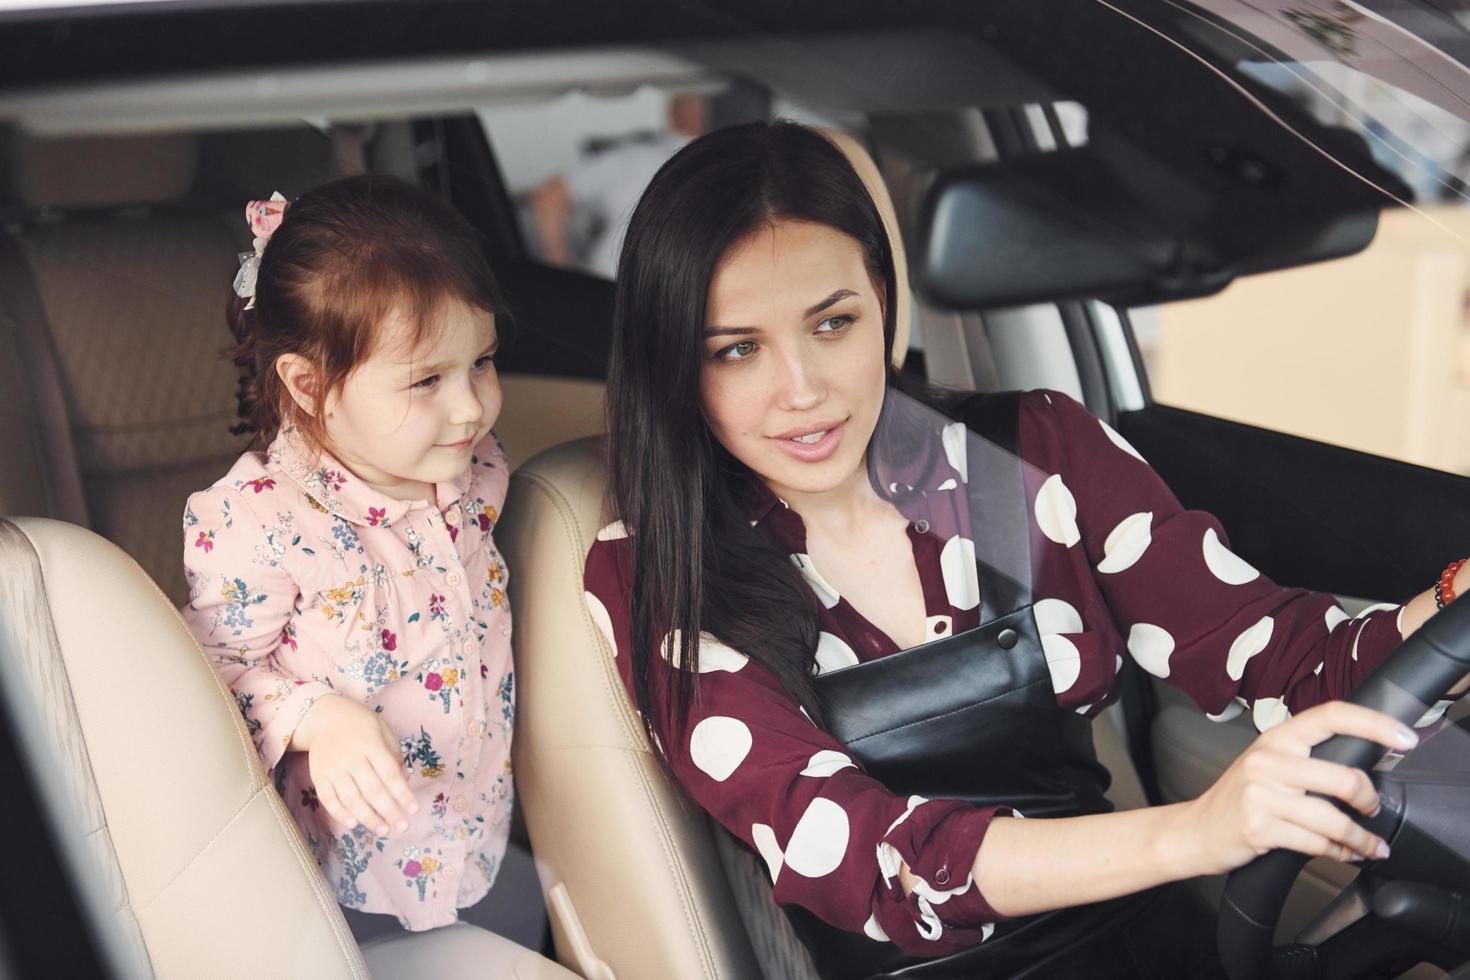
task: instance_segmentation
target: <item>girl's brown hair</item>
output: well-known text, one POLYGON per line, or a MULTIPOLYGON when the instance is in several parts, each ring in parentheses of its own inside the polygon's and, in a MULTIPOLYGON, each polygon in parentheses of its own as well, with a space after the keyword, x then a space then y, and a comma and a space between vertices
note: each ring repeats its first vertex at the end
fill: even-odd
POLYGON ((456 209, 435 194, 392 176, 364 175, 341 178, 315 188, 290 205, 260 258, 253 309, 245 310, 246 300, 231 292, 226 315, 237 344, 231 354, 241 373, 237 398, 240 421, 231 431, 263 441, 284 423, 294 423, 308 440, 321 447, 325 436, 320 414, 300 411, 276 372, 275 363, 282 354, 300 354, 316 368, 317 406, 343 385, 354 369, 372 354, 380 326, 392 315, 403 317, 410 326, 410 344, 428 340, 444 303, 453 298, 501 318, 505 311, 499 286, 484 256, 476 232, 456 209))

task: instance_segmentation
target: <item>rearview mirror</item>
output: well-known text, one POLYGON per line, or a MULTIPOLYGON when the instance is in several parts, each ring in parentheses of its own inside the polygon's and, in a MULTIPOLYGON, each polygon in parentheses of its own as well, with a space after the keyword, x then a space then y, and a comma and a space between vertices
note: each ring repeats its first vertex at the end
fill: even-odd
POLYGON ((1096 154, 1082 147, 944 173, 936 178, 920 211, 914 283, 930 302, 953 309, 985 309, 1078 298, 1097 298, 1126 306, 1208 295, 1224 288, 1235 276, 1351 254, 1366 246, 1376 230, 1377 209, 1363 207, 1361 199, 1332 214, 1282 208, 1269 219, 1231 220, 1230 197, 1239 193, 1281 193, 1283 189, 1214 188, 1216 199, 1174 180, 1152 194, 1142 190, 1140 178, 1124 181, 1096 154))

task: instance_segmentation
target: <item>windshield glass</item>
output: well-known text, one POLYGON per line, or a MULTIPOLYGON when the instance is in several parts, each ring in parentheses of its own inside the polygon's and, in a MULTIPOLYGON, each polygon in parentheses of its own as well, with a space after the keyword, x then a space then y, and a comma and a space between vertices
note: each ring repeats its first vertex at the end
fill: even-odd
MULTIPOLYGON (((1174 40, 1228 65, 1234 74, 1284 96, 1322 125, 1345 128, 1365 141, 1375 162, 1401 179, 1408 190, 1384 189, 1403 203, 1464 201, 1470 141, 1470 71, 1438 46, 1359 4, 1322 0, 1199 0, 1194 11, 1179 3, 1174 40)), ((1435 38, 1444 44, 1447 32, 1465 35, 1461 25, 1438 23, 1435 38)))

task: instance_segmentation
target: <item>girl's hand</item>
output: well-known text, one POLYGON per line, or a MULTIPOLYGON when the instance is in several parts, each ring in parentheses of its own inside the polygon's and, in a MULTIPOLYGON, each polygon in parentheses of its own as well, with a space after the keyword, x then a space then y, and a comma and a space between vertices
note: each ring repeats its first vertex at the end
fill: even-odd
POLYGON ((406 778, 397 738, 380 716, 364 706, 338 694, 318 698, 302 718, 292 737, 291 748, 307 752, 310 775, 319 799, 333 819, 349 830, 361 825, 374 828, 380 836, 388 835, 392 826, 401 832, 408 828, 408 816, 419 809, 406 778))
POLYGON ((1403 752, 1417 744, 1417 735, 1387 715, 1338 700, 1308 709, 1258 737, 1206 793, 1184 807, 1184 818, 1204 874, 1226 873, 1273 849, 1282 848, 1341 861, 1388 857, 1388 845, 1325 799, 1309 796, 1309 792, 1337 798, 1368 817, 1378 812, 1380 800, 1365 772, 1309 756, 1313 747, 1336 735, 1357 736, 1403 752))

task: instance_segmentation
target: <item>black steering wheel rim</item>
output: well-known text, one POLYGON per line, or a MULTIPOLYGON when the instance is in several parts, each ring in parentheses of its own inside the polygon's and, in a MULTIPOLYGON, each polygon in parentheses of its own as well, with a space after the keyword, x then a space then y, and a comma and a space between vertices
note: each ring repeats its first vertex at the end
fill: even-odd
MULTIPOLYGON (((1470 601, 1451 604, 1438 612, 1380 663, 1347 700, 1385 713, 1410 726, 1423 714, 1426 706, 1440 700, 1470 669, 1470 601)), ((1274 933, 1290 888, 1309 857, 1295 852, 1277 849, 1260 857, 1229 874, 1219 912, 1217 938, 1221 963, 1231 980, 1261 980, 1281 977, 1274 963, 1274 933)), ((1385 752, 1384 747, 1362 739, 1338 736, 1318 745, 1311 755, 1370 772, 1385 752)))

